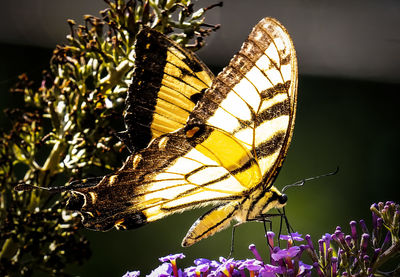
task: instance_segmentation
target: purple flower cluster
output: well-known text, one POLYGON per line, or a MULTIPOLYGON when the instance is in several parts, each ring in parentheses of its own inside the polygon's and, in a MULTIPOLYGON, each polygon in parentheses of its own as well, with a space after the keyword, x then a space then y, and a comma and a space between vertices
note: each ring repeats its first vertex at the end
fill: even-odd
MULTIPOLYGON (((247 276, 274 277, 280 276, 291 277, 311 276, 312 270, 322 277, 351 276, 375 276, 382 273, 378 269, 393 257, 399 257, 400 251, 399 225, 400 217, 400 210, 399 205, 391 201, 371 205, 373 229, 369 231, 363 219, 358 222, 359 230, 357 230, 357 222, 350 221, 350 234, 346 235, 339 225, 333 234, 326 233, 318 242, 318 247, 314 247, 310 234, 305 236, 306 244, 295 246, 294 241, 303 241, 302 235, 295 233, 280 236, 280 240, 286 240, 287 246, 283 249, 274 245, 274 233, 268 231, 266 235, 269 252, 268 263, 261 257, 254 244, 248 246, 254 258, 243 260, 228 259, 221 257, 218 262, 206 259, 195 259, 194 265, 182 270, 177 267, 176 260, 186 257, 182 254, 169 255, 159 259, 163 263, 147 276, 176 277, 243 277, 247 276), (300 260, 303 253, 307 253, 311 258, 313 265, 307 265, 300 260)), ((384 273, 389 276, 400 276, 400 267, 392 271, 384 273)), ((137 277, 141 273, 137 271, 127 272, 123 277, 137 277)))
MULTIPOLYGON (((256 248, 253 244, 248 247, 253 254, 255 258, 243 260, 228 259, 220 257, 219 261, 204 259, 195 259, 194 265, 182 270, 177 267, 176 260, 184 258, 183 254, 168 255, 159 259, 163 263, 159 267, 155 269, 147 276, 152 277, 158 276, 163 277, 171 276, 178 277, 242 277, 248 276, 275 277, 279 274, 290 277, 299 276, 311 276, 311 272, 312 266, 307 265, 300 261, 301 254, 307 246, 293 246, 293 240, 303 240, 297 232, 287 236, 281 236, 281 239, 288 241, 288 249, 282 249, 277 246, 274 247, 273 242, 274 232, 268 232, 267 236, 270 249, 270 263, 265 263, 259 254, 256 248)), ((135 277, 140 275, 139 271, 128 272, 122 277, 135 277)))
MULTIPOLYGON (((318 249, 315 249, 313 244, 309 235, 305 236, 308 246, 307 251, 310 255, 314 266, 319 276, 330 276, 334 277, 339 276, 374 276, 379 273, 379 268, 392 257, 400 254, 399 225, 400 212, 399 205, 391 201, 383 202, 371 205, 373 229, 369 231, 364 220, 358 221, 359 229, 357 231, 357 221, 350 221, 350 234, 346 235, 340 226, 336 227, 335 231, 332 235, 327 233, 318 242, 318 249)), ((391 276, 397 276, 400 272, 395 271, 386 273, 391 276)))

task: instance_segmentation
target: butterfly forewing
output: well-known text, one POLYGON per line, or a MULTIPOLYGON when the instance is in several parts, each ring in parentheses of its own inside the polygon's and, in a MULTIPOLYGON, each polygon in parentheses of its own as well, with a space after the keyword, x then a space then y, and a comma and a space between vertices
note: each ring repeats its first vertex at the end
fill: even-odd
MULTIPOLYGON (((285 28, 274 19, 266 18, 256 25, 239 52, 217 77, 189 118, 189 124, 204 122, 208 125, 227 132, 250 151, 262 176, 262 180, 253 177, 251 184, 244 184, 241 179, 236 178, 245 186, 250 186, 248 190, 244 191, 240 200, 220 205, 206 214, 194 223, 183 241, 183 246, 189 246, 229 226, 231 219, 235 219, 242 222, 259 218, 261 214, 266 214, 271 208, 280 207, 285 204, 280 192, 272 186, 277 173, 281 167, 289 145, 293 130, 294 124, 297 87, 297 62, 293 44, 285 28)), ((247 164, 243 163, 242 167, 230 172, 234 177, 236 172, 246 172, 249 168, 247 164)), ((219 144, 215 142, 214 147, 210 146, 210 151, 218 152, 219 144)), ((238 154, 233 152, 223 157, 233 159, 238 154)))
POLYGON ((158 32, 150 29, 146 28, 138 34, 135 49, 136 54, 135 67, 132 85, 130 87, 126 101, 125 120, 127 131, 120 133, 120 136, 131 150, 138 150, 146 147, 151 140, 163 134, 172 132, 184 126, 197 101, 201 98, 204 92, 210 85, 214 77, 210 70, 193 54, 158 32))
MULTIPOLYGON (((252 153, 259 165, 265 183, 276 170, 286 153, 290 140, 294 123, 297 86, 297 67, 295 51, 291 40, 283 26, 275 20, 267 18, 257 24, 243 45, 241 50, 234 57, 229 64, 217 77, 199 105, 190 116, 189 122, 206 122, 207 124, 226 131, 242 142, 252 153)), ((270 186, 272 182, 267 182, 270 186)))

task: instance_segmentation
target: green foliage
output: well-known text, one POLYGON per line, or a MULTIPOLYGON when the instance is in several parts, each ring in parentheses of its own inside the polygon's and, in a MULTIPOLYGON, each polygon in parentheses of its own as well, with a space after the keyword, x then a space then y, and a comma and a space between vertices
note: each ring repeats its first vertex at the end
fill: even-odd
POLYGON ((101 17, 85 16, 85 24, 77 26, 73 20, 68 21, 72 31, 68 38, 68 45, 58 46, 54 51, 49 70, 43 73, 43 79, 38 87, 23 74, 13 89, 13 93, 23 94, 23 104, 20 108, 5 111, 12 124, 12 128, 1 133, 0 138, 0 179, 1 183, 0 222, 0 271, 7 276, 32 275, 33 272, 42 271, 58 276, 64 274, 64 267, 70 263, 81 263, 90 256, 88 241, 79 233, 80 219, 77 214, 64 210, 66 195, 55 195, 38 189, 28 192, 17 192, 12 189, 18 184, 22 184, 46 187, 67 184, 70 180, 81 178, 98 173, 117 169, 126 155, 125 147, 113 134, 122 129, 124 101, 132 75, 134 63, 134 44, 136 35, 145 25, 170 35, 178 43, 198 50, 203 44, 203 38, 219 27, 204 24, 204 13, 211 7, 194 11, 193 6, 188 0, 174 1, 175 0, 145 1, 105 0, 110 7, 100 12, 101 17), (187 45, 191 41, 195 41, 194 45, 187 45))

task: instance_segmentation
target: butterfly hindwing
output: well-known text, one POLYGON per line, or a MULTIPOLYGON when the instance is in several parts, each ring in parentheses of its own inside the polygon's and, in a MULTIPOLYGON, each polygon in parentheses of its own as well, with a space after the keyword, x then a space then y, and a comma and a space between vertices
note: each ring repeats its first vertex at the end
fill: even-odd
POLYGON ((271 209, 285 205, 286 199, 272 184, 284 160, 293 132, 297 92, 297 62, 293 44, 285 28, 274 19, 265 18, 256 25, 240 50, 218 76, 214 78, 207 68, 191 54, 173 43, 157 32, 148 30, 138 36, 135 78, 127 98, 127 109, 125 118, 129 143, 137 149, 125 162, 122 168, 112 175, 106 176, 95 186, 71 190, 74 196, 81 205, 84 226, 102 231, 113 227, 131 229, 162 218, 176 212, 181 212, 189 208, 212 204, 217 206, 196 221, 190 229, 182 244, 188 246, 228 226, 233 219, 242 222, 257 219, 271 209), (164 48, 163 65, 154 64, 161 54, 152 52, 164 48))
POLYGON ((196 125, 183 128, 173 133, 163 135, 155 139, 147 148, 137 152, 128 158, 121 169, 113 175, 105 176, 96 186, 78 189, 73 191, 76 196, 82 198, 83 205, 80 210, 84 218, 83 223, 87 228, 98 230, 107 230, 114 226, 127 229, 139 226, 159 219, 176 212, 180 212, 186 209, 217 202, 231 201, 242 197, 242 192, 249 189, 240 183, 238 176, 248 181, 259 176, 259 171, 248 150, 240 146, 233 137, 222 135, 226 144, 235 145, 233 149, 238 152, 241 157, 248 156, 244 159, 229 162, 229 168, 234 171, 246 164, 253 164, 252 169, 246 171, 247 176, 243 176, 237 171, 237 176, 230 171, 226 168, 228 161, 224 160, 223 153, 206 149, 208 143, 202 137, 206 133, 219 133, 210 127, 196 125))

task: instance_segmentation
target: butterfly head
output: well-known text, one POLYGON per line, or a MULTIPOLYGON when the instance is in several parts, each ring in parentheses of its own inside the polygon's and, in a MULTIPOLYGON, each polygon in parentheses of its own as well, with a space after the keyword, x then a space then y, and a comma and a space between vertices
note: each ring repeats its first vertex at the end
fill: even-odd
MULTIPOLYGON (((267 205, 268 209, 269 210, 273 208, 277 208, 278 209, 282 208, 287 205, 286 204, 288 200, 288 199, 287 195, 279 191, 276 187, 272 186, 271 189, 271 198, 268 200, 269 204, 267 205)), ((268 212, 264 210, 264 214, 266 212, 268 212)))
POLYGON ((285 206, 287 202, 288 198, 287 195, 282 193, 282 194, 278 196, 278 202, 281 207, 285 206))

